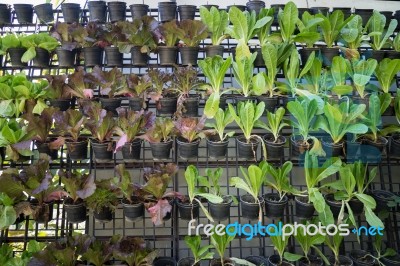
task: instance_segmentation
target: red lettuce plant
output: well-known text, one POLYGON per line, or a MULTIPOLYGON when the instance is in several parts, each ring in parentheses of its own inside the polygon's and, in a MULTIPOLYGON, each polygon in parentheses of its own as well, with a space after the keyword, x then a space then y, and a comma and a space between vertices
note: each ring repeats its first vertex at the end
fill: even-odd
POLYGON ((71 89, 67 83, 67 75, 63 74, 64 75, 47 75, 46 78, 47 79, 49 84, 46 88, 46 96, 50 99, 70 99, 71 97, 71 89))
POLYGON ((116 67, 109 71, 103 71, 100 67, 96 66, 92 70, 91 74, 95 79, 95 84, 100 87, 100 94, 105 95, 111 98, 122 94, 122 91, 126 89, 127 85, 121 70, 116 67))
POLYGON ((127 85, 126 89, 121 91, 121 94, 125 95, 130 97, 141 98, 145 99, 147 95, 147 92, 152 85, 152 83, 148 75, 145 75, 139 76, 133 73, 126 76, 127 85))
POLYGON ((90 131, 94 139, 96 139, 99 143, 103 143, 111 140, 116 125, 113 117, 113 113, 107 111, 101 107, 100 103, 96 102, 89 102, 83 106, 84 112, 88 117, 88 119, 83 126, 90 131))
POLYGON ((190 143, 200 138, 204 137, 203 129, 205 124, 206 117, 204 116, 200 118, 183 118, 181 117, 177 120, 176 120, 174 124, 179 136, 186 140, 189 144, 190 143))
POLYGON ((84 30, 83 26, 82 26, 78 23, 74 23, 70 24, 63 22, 58 22, 52 27, 50 31, 50 35, 58 40, 61 44, 61 48, 65 50, 69 50, 71 51, 79 47, 76 37, 79 39, 80 34, 81 35, 84 30))
POLYGON ((78 142, 85 123, 87 119, 79 110, 69 109, 65 111, 59 111, 55 112, 53 116, 54 120, 54 125, 55 125, 54 129, 55 133, 57 133, 62 136, 67 136, 71 138, 73 142, 78 142))
POLYGON ((160 98, 167 95, 168 91, 167 89, 168 87, 168 82, 169 84, 172 79, 172 75, 170 73, 164 72, 158 69, 150 69, 147 73, 151 81, 152 85, 149 95, 151 99, 157 102, 158 102, 160 98))
POLYGON ((72 199, 72 203, 76 203, 80 200, 83 200, 90 196, 94 193, 96 189, 96 185, 94 182, 94 175, 86 173, 83 173, 79 171, 71 171, 59 170, 58 174, 67 192, 69 197, 72 199))
POLYGON ((175 132, 175 126, 171 118, 167 117, 157 117, 155 121, 155 123, 152 128, 146 131, 146 133, 138 137, 153 143, 166 142, 170 141, 175 132))
POLYGON ((96 79, 92 76, 94 75, 89 74, 84 71, 83 67, 79 67, 76 72, 75 72, 68 77, 68 84, 70 88, 71 89, 67 89, 67 90, 71 95, 81 99, 89 99, 93 98, 93 90, 96 84, 96 79))

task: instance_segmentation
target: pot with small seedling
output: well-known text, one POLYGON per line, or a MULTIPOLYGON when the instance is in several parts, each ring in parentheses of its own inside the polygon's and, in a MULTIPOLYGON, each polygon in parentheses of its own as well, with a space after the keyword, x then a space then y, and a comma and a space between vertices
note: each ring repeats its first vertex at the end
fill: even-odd
POLYGON ((196 187, 197 182, 200 182, 201 177, 200 176, 197 168, 193 165, 189 165, 186 170, 184 175, 186 182, 188 186, 188 196, 177 201, 178 209, 180 214, 180 218, 184 220, 190 220, 197 219, 199 215, 199 206, 203 212, 210 221, 214 223, 214 220, 204 206, 200 199, 203 198, 207 199, 210 202, 215 204, 224 202, 220 196, 213 194, 207 193, 196 187))
POLYGON ((64 22, 71 24, 74 23, 79 23, 80 16, 81 12, 82 11, 79 3, 62 3, 61 5, 62 15, 63 13, 64 22))
MULTIPOLYGON (((223 235, 220 235, 214 232, 210 237, 211 243, 214 248, 218 254, 219 258, 218 259, 214 259, 210 261, 210 266, 226 266, 228 265, 235 266, 235 258, 231 258, 225 257, 225 252, 230 244, 235 238, 236 234, 236 232, 232 232, 232 230, 230 230, 229 234, 227 233, 223 235)), ((229 228, 232 229, 234 228, 229 228)))
POLYGON ((14 4, 14 10, 19 24, 29 24, 33 23, 33 5, 29 4, 14 4))
POLYGON ((158 69, 149 69, 147 75, 148 75, 153 86, 149 90, 149 94, 150 98, 156 102, 157 116, 167 116, 171 117, 176 112, 177 108, 177 99, 176 95, 168 92, 168 85, 172 79, 172 74, 162 71, 158 69))
POLYGON ((120 21, 125 21, 126 19, 126 2, 118 1, 107 2, 109 16, 110 20, 112 23, 120 21))
POLYGON ((48 23, 53 21, 54 20, 53 13, 53 7, 51 3, 43 3, 45 4, 41 4, 34 6, 34 10, 39 20, 44 23, 48 23))
POLYGON ((91 174, 85 173, 78 171, 68 171, 60 170, 58 174, 64 187, 68 194, 68 198, 64 200, 64 208, 66 212, 68 222, 73 223, 80 223, 86 221, 87 216, 87 212, 86 208, 85 199, 90 196, 95 192, 96 188, 94 181, 94 176, 91 174))
POLYGON ((179 157, 185 160, 193 159, 198 157, 198 150, 199 144, 204 135, 203 130, 205 123, 205 117, 200 118, 178 118, 178 120, 174 121, 175 127, 178 137, 176 140, 177 144, 178 154, 179 157))
POLYGON ((349 255, 350 258, 353 262, 355 266, 370 266, 375 265, 375 258, 368 252, 363 250, 359 250, 355 249, 357 250, 352 250, 349 255))
POLYGON ((184 240, 186 244, 190 249, 192 254, 193 254, 193 257, 184 257, 179 260, 177 264, 177 266, 199 266, 202 260, 209 260, 213 259, 214 253, 209 251, 209 249, 213 247, 212 245, 204 245, 202 244, 202 240, 200 235, 194 235, 192 236, 185 236, 184 240))
MULTIPOLYGON (((269 256, 268 261, 270 266, 294 266, 293 264, 285 260, 284 256, 285 252, 286 249, 289 243, 289 236, 287 235, 283 236, 271 235, 271 240, 275 250, 276 250, 278 254, 269 256)), ((276 228, 272 231, 275 232, 276 228)))
POLYGON ((91 0, 93 1, 88 1, 87 6, 88 4, 89 16, 89 21, 93 22, 104 23, 106 22, 107 9, 107 5, 105 1, 99 1, 91 0))
POLYGON ((181 64, 185 66, 190 65, 194 66, 197 65, 197 62, 199 50, 199 46, 200 42, 207 38, 208 34, 207 27, 202 21, 196 20, 184 20, 179 23, 179 27, 180 31, 177 32, 178 38, 182 43, 179 50, 181 57, 181 64))
POLYGON ((165 66, 177 64, 178 56, 178 49, 177 45, 178 41, 178 32, 183 30, 179 28, 176 19, 171 21, 160 24, 158 28, 160 35, 159 40, 164 40, 165 45, 161 46, 160 44, 157 48, 158 50, 160 66, 161 65, 165 66))
MULTIPOLYGON (((328 235, 325 237, 325 241, 324 244, 331 250, 334 255, 329 257, 328 256, 328 261, 329 265, 333 265, 335 266, 339 265, 344 266, 353 266, 353 261, 348 257, 343 255, 339 255, 340 253, 340 247, 343 241, 344 237, 345 236, 338 235, 340 234, 336 232, 335 234, 328 235)), ((344 219, 346 220, 342 221, 344 224, 347 219, 344 219)))

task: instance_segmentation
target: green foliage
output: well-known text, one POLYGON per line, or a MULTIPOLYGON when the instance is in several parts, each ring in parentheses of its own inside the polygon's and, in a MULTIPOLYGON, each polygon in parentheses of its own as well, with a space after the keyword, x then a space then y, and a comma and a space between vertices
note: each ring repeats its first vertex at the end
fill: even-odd
POLYGON ((6 157, 14 161, 18 161, 21 156, 32 156, 31 146, 31 142, 32 137, 36 132, 28 132, 27 127, 22 121, 18 122, 14 119, 10 119, 7 124, 5 120, 1 120, 0 123, 2 123, 0 133, 0 147, 6 147, 6 157))
POLYGON ((106 241, 101 241, 96 239, 92 242, 88 248, 82 255, 82 260, 83 260, 92 264, 96 266, 102 266, 112 259, 113 251, 113 250, 117 244, 120 239, 120 235, 115 235, 108 240, 106 241))
POLYGON ((130 266, 147 265, 151 265, 158 254, 159 251, 148 248, 144 240, 140 238, 128 236, 125 236, 116 244, 113 253, 114 258, 123 262, 130 266))
MULTIPOLYGON (((274 20, 270 19, 264 26, 260 27, 257 31, 257 36, 259 40, 260 44, 261 47, 269 41, 273 42, 276 37, 275 36, 277 35, 271 35, 271 27, 274 20)), ((265 8, 261 8, 258 15, 258 20, 259 20, 265 17, 271 17, 271 19, 274 15, 274 9, 272 8, 269 9, 265 8)))
POLYGON ((234 117, 230 113, 229 109, 223 110, 220 107, 214 117, 214 121, 209 123, 206 123, 206 126, 213 128, 211 135, 212 134, 217 134, 219 139, 217 140, 221 142, 228 138, 233 136, 235 132, 233 131, 232 131, 225 133, 225 129, 228 125, 234 121, 234 117))
POLYGON ((288 192, 293 194, 298 193, 296 189, 292 187, 289 181, 289 174, 292 169, 293 163, 287 160, 281 167, 276 168, 272 165, 264 161, 260 163, 260 168, 266 171, 266 175, 264 183, 266 185, 277 191, 279 195, 281 201, 288 192))
MULTIPOLYGON (((118 95, 122 95, 129 96, 135 98, 140 98, 145 99, 149 90, 152 86, 154 84, 152 84, 148 75, 144 75, 140 76, 134 73, 132 73, 126 76, 126 80, 127 86, 123 87, 119 92, 118 95)), ((143 109, 145 106, 143 102, 143 104, 143 109)))
POLYGON ((395 38, 393 40, 392 45, 393 49, 397 52, 400 52, 400 34, 397 34, 395 38))
POLYGON ((96 189, 96 185, 94 182, 94 177, 92 174, 84 173, 80 171, 67 172, 60 169, 58 174, 65 189, 75 204, 79 199, 85 199, 90 196, 94 193, 96 189))
POLYGON ((365 35, 367 30, 367 26, 363 28, 362 17, 359 15, 354 15, 352 19, 342 28, 340 32, 340 36, 342 40, 345 44, 345 47, 356 50, 357 49, 361 46, 362 42, 367 40, 367 36, 365 35))
POLYGON ((394 32, 397 27, 398 23, 396 19, 391 19, 388 28, 385 27, 386 23, 386 17, 378 11, 374 10, 373 14, 370 18, 366 27, 368 27, 368 35, 371 39, 371 44, 370 42, 371 47, 375 50, 380 50, 388 45, 389 38, 394 32))
POLYGON ((385 93, 388 93, 391 87, 395 81, 396 74, 400 71, 400 59, 393 59, 385 58, 381 61, 380 61, 375 70, 375 76, 377 77, 378 81, 381 86, 381 90, 385 93))
POLYGON ((186 141, 190 143, 196 140, 200 139, 204 137, 203 129, 205 124, 205 117, 199 118, 192 118, 190 117, 186 118, 180 117, 178 120, 174 121, 175 127, 176 130, 178 135, 185 139, 186 141))
POLYGON ((260 191, 265 179, 265 171, 262 170, 263 164, 259 164, 261 166, 251 165, 247 169, 241 166, 240 167, 241 172, 243 176, 243 178, 238 177, 234 177, 230 178, 229 185, 241 189, 248 193, 252 196, 256 203, 259 203, 259 195, 260 191))
POLYGON ((107 98, 112 98, 116 96, 124 94, 124 90, 126 90, 127 86, 126 80, 123 75, 121 70, 116 67, 108 71, 103 71, 99 66, 95 66, 90 74, 95 78, 95 83, 100 89, 100 94, 109 97, 107 98))
MULTIPOLYGON (((11 198, 6 194, 2 192, 0 192, 0 229, 2 230, 6 229, 16 221, 17 215, 15 210, 13 206, 14 202, 12 198, 11 198)), ((2 253, 1 251, 0 254, 2 253)))
POLYGON ((156 117, 153 127, 146 131, 147 132, 143 135, 139 136, 139 138, 143 138, 150 142, 157 143, 163 142, 167 142, 171 140, 175 132, 174 131, 174 124, 171 118, 165 117, 156 117))
POLYGON ((279 11, 278 16, 278 21, 280 28, 282 39, 285 42, 290 42, 292 41, 292 37, 296 28, 296 24, 298 20, 298 10, 296 4, 295 4, 291 1, 285 5, 284 9, 279 11))
POLYGON ((334 254, 335 260, 335 264, 333 265, 340 265, 339 259, 340 251, 340 247, 343 241, 344 237, 345 236, 342 236, 338 233, 336 233, 336 234, 332 236, 328 236, 328 234, 325 238, 325 242, 324 242, 332 252, 334 254))
POLYGON ((217 8, 213 7, 209 10, 206 8, 202 6, 200 6, 199 10, 201 19, 206 26, 207 26, 208 30, 211 34, 211 41, 213 45, 220 45, 221 43, 227 36, 225 33, 225 31, 229 24, 228 13, 224 10, 220 10, 220 12, 217 8))
POLYGON ((331 48, 338 39, 341 31, 353 18, 353 16, 351 16, 345 20, 343 12, 341 10, 337 10, 332 13, 328 13, 327 15, 320 14, 322 13, 316 15, 316 18, 321 18, 322 20, 319 25, 320 27, 323 38, 327 47, 331 48))
POLYGON ((212 246, 214 247, 220 257, 221 265, 222 266, 224 265, 224 257, 225 251, 229 245, 231 241, 235 239, 235 234, 231 235, 232 234, 229 235, 226 233, 223 235, 222 236, 215 233, 213 233, 210 238, 212 246))
POLYGON ((293 133, 301 136, 305 144, 310 138, 310 132, 312 128, 314 128, 315 119, 314 118, 318 112, 318 104, 315 99, 309 100, 307 98, 303 98, 305 99, 288 102, 287 108, 291 114, 294 118, 294 120, 291 120, 291 125, 298 131, 293 133))
POLYGON ((285 119, 284 120, 285 110, 283 107, 279 107, 274 113, 267 111, 266 110, 267 118, 267 122, 265 123, 260 120, 256 120, 256 126, 262 128, 266 130, 273 135, 274 139, 274 142, 278 142, 277 141, 280 135, 280 133, 284 127, 289 126, 289 121, 285 119))
POLYGON ((88 120, 85 121, 84 127, 90 131, 94 139, 96 139, 99 143, 103 143, 107 141, 110 141, 114 131, 116 123, 113 117, 113 112, 108 112, 104 109, 102 109, 101 104, 97 102, 91 101, 86 103, 83 107, 84 113, 88 116, 88 120))
POLYGON ((98 213, 107 208, 114 212, 119 202, 117 195, 117 188, 115 184, 117 183, 116 178, 110 178, 108 179, 96 180, 95 182, 96 188, 93 194, 86 198, 86 203, 89 208, 94 211, 98 213))
POLYGON ((252 89, 252 82, 254 67, 254 62, 256 58, 257 54, 257 52, 253 52, 255 53, 252 53, 248 56, 244 56, 240 57, 237 53, 236 56, 235 61, 232 62, 233 72, 235 78, 240 87, 239 89, 240 93, 247 97, 254 93, 252 89))
POLYGON ((347 68, 347 72, 352 80, 353 84, 356 89, 357 92, 361 98, 365 98, 365 86, 369 83, 372 76, 377 66, 377 61, 371 58, 367 60, 361 59, 356 59, 346 60, 347 68))
POLYGON ((326 85, 327 77, 327 71, 322 68, 322 61, 319 57, 315 57, 308 72, 304 77, 308 83, 303 85, 309 92, 316 95, 320 94, 322 89, 325 89, 326 85))
POLYGON ((182 31, 177 24, 176 20, 173 20, 160 24, 158 28, 163 39, 164 39, 165 45, 165 46, 170 47, 175 47, 178 41, 179 32, 183 32, 182 31))
POLYGON ((347 71, 347 66, 346 59, 340 56, 336 56, 333 58, 332 65, 330 71, 331 76, 333 84, 332 92, 336 94, 340 99, 342 95, 350 94, 353 90, 353 87, 349 85, 346 84, 346 80, 349 75, 347 71))
MULTIPOLYGON (((286 235, 282 236, 278 234, 274 234, 270 236, 272 244, 273 244, 274 248, 277 252, 279 256, 280 260, 281 261, 277 264, 280 265, 281 265, 284 257, 285 250, 289 243, 290 234, 284 234, 286 235)), ((274 228, 271 233, 274 233, 275 228, 274 228)), ((290 228, 286 227, 285 227, 286 230, 290 228)))
POLYGON ((209 252, 209 249, 212 248, 212 245, 205 245, 205 246, 201 244, 201 237, 200 235, 196 235, 194 236, 185 236, 184 240, 186 244, 190 249, 192 252, 194 258, 194 262, 193 265, 195 265, 202 260, 209 260, 213 259, 214 252, 209 252))
POLYGON ((324 20, 322 18, 318 18, 314 15, 311 15, 308 11, 304 12, 301 18, 297 20, 297 28, 300 32, 293 38, 295 42, 298 42, 306 44, 306 47, 313 47, 314 43, 318 41, 320 39, 320 35, 317 29, 318 25, 324 20))
POLYGON ((184 20, 179 23, 179 28, 182 30, 177 32, 178 37, 186 46, 191 47, 195 47, 199 46, 200 42, 205 39, 207 38, 208 34, 207 27, 202 21, 198 20, 184 20))
POLYGON ((49 52, 51 52, 55 50, 58 46, 59 45, 57 40, 46 32, 41 32, 43 33, 36 33, 29 35, 25 37, 21 40, 21 46, 27 49, 27 50, 23 55, 21 59, 22 62, 27 62, 31 60, 36 57, 36 48, 40 48, 44 49, 49 52))
POLYGON ((96 84, 96 80, 93 75, 89 74, 84 71, 83 67, 78 67, 77 71, 76 71, 68 76, 68 82, 69 88, 67 88, 68 93, 80 99, 88 99, 93 98, 93 90, 96 84))
POLYGON ((209 168, 208 167, 205 171, 206 176, 199 176, 198 180, 200 185, 206 187, 209 191, 210 193, 221 197, 223 196, 221 192, 221 187, 219 183, 220 180, 223 172, 223 168, 219 167, 217 169, 213 170, 209 168))

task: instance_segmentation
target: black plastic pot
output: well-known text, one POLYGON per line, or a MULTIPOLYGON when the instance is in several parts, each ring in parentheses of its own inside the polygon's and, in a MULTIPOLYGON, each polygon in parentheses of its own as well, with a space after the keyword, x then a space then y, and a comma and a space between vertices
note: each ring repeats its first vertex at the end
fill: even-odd
POLYGON ((400 157, 400 134, 396 134, 390 137, 390 153, 391 157, 400 157))
POLYGON ((239 158, 248 159, 257 159, 257 151, 259 143, 259 139, 250 139, 250 142, 248 143, 243 135, 236 137, 237 149, 237 155, 239 158))
POLYGON ((50 55, 48 51, 42 48, 37 48, 39 47, 35 48, 36 52, 36 55, 34 59, 33 57, 33 64, 32 64, 34 67, 45 68, 49 66, 50 59, 50 55))
POLYGON ((341 201, 336 201, 333 194, 328 194, 324 196, 325 198, 325 200, 330 208, 333 214, 334 218, 337 218, 340 212, 342 205, 341 201))
POLYGON ((192 97, 186 98, 182 104, 184 108, 182 113, 184 117, 198 117, 199 102, 199 98, 198 96, 194 96, 192 97))
POLYGON ((284 147, 286 143, 286 138, 283 136, 279 136, 277 141, 275 143, 273 136, 269 134, 266 135, 262 137, 265 143, 267 152, 267 157, 270 159, 274 159, 283 158, 284 154, 284 147))
POLYGON ((375 59, 379 62, 378 63, 384 59, 386 55, 386 51, 384 50, 367 50, 364 54, 366 59, 373 58, 371 59, 375 59))
POLYGON ((308 198, 306 197, 295 197, 296 215, 298 218, 309 219, 312 217, 315 211, 315 209, 312 203, 308 203, 308 198))
POLYGON ((85 204, 82 200, 78 200, 78 202, 74 204, 72 199, 71 198, 67 198, 64 202, 64 209, 65 209, 68 222, 73 223, 80 223, 86 221, 87 215, 87 210, 85 204))
POLYGON ((99 222, 104 223, 112 221, 113 217, 113 213, 111 209, 107 207, 104 207, 99 210, 94 210, 93 213, 94 218, 99 222))
POLYGON ((56 47, 56 52, 58 60, 58 65, 61 67, 74 67, 75 63, 76 54, 76 50, 75 49, 71 51, 63 49, 64 48, 59 47, 57 49, 56 47))
POLYGON ((10 5, 6 4, 0 4, 0 25, 9 24, 11 23, 11 9, 10 5))
POLYGON ((265 3, 264 1, 260 1, 256 0, 255 1, 251 0, 246 3, 247 10, 251 13, 253 11, 255 11, 256 15, 258 15, 261 9, 264 8, 265 8, 265 3))
POLYGON ((69 23, 75 23, 73 22, 79 23, 80 16, 81 10, 80 4, 74 3, 64 3, 61 5, 62 15, 63 13, 64 22, 69 23))
POLYGON ((179 200, 178 199, 177 204, 181 220, 190 220, 198 218, 199 214, 199 204, 197 201, 192 204, 188 203, 182 202, 179 200))
POLYGON ((303 47, 303 48, 299 50, 299 52, 302 64, 303 65, 305 64, 312 53, 313 52, 315 52, 315 56, 320 56, 321 49, 318 47, 303 47))
POLYGON ((183 257, 185 258, 181 258, 178 262, 177 265, 180 266, 198 266, 201 264, 199 263, 194 264, 195 261, 194 258, 190 257, 183 257))
POLYGON ((256 256, 252 255, 253 256, 249 256, 245 258, 245 260, 251 262, 249 263, 253 263, 256 266, 265 266, 269 265, 268 259, 264 257, 260 256, 256 256))
POLYGON ((292 157, 302 157, 306 151, 310 150, 313 146, 313 142, 310 138, 310 140, 307 140, 307 144, 306 144, 301 140, 300 140, 298 136, 291 136, 290 140, 291 142, 291 153, 292 157))
POLYGON ((170 21, 176 19, 176 16, 177 6, 176 2, 159 2, 158 5, 159 17, 161 22, 165 22, 170 21))
POLYGON ((144 105, 144 99, 142 98, 129 98, 129 108, 134 111, 139 111, 144 108, 143 103, 144 105))
POLYGON ((177 64, 178 56, 178 47, 171 47, 163 46, 159 46, 158 49, 159 59, 160 65, 167 66, 169 66, 177 64))
POLYGON ((270 266, 294 266, 294 265, 284 260, 280 264, 281 259, 280 259, 279 255, 271 255, 270 257, 269 255, 268 261, 270 266))
POLYGON ((372 193, 371 193, 376 202, 376 206, 375 211, 378 212, 389 209, 388 204, 388 203, 394 195, 395 196, 392 192, 388 191, 380 190, 373 190, 372 193))
POLYGON ((9 48, 8 51, 9 54, 12 67, 26 67, 27 65, 27 63, 20 62, 23 55, 26 51, 26 48, 9 48))
POLYGON ((354 215, 358 215, 362 214, 364 207, 363 203, 359 200, 356 198, 354 198, 349 201, 350 208, 352 209, 354 215))
POLYGON ((339 56, 339 48, 335 48, 323 47, 321 49, 321 54, 324 66, 331 66, 332 64, 333 59, 335 56, 339 56))
POLYGON ((199 157, 198 156, 198 149, 200 141, 200 139, 194 140, 193 142, 189 143, 184 139, 179 137, 176 139, 178 152, 179 157, 185 160, 186 160, 199 157))
POLYGON ((322 15, 327 16, 329 12, 329 7, 310 7, 310 13, 313 15, 320 14, 324 14, 322 15))
POLYGON ((288 197, 286 196, 285 195, 281 201, 278 193, 268 193, 264 195, 263 194, 263 198, 265 203, 265 215, 269 218, 282 218, 284 214, 284 211, 288 203, 288 197))
POLYGON ((386 50, 386 57, 390 59, 400 59, 400 52, 398 52, 394 50, 386 50))
POLYGON ((223 262, 221 264, 221 260, 218 258, 219 259, 214 259, 210 260, 209 266, 226 266, 224 265, 229 266, 227 265, 231 266, 235 266, 236 265, 234 261, 228 258, 224 258, 223 262))
POLYGON ((97 22, 101 23, 105 23, 106 22, 107 10, 107 6, 105 1, 90 1, 88 2, 89 16, 89 21, 97 22))
POLYGON ((19 24, 29 24, 33 23, 33 5, 29 4, 14 4, 14 8, 19 24))
POLYGON ((205 47, 206 57, 212 57, 218 55, 222 57, 223 57, 224 51, 224 46, 220 45, 210 45, 205 47))
POLYGON ((215 220, 219 221, 223 221, 229 218, 230 216, 230 207, 232 203, 232 198, 229 196, 224 196, 223 199, 224 201, 221 203, 216 203, 208 202, 210 213, 211 217, 215 220))
POLYGON ((99 47, 96 46, 92 47, 87 47, 83 48, 84 62, 85 66, 89 67, 96 66, 96 65, 99 66, 102 64, 102 49, 99 47))
POLYGON ((74 142, 66 142, 67 149, 69 158, 73 160, 80 160, 87 159, 88 145, 88 143, 85 139, 84 141, 74 142))
POLYGON ((264 102, 265 106, 265 110, 270 112, 274 112, 279 103, 279 98, 276 96, 274 96, 270 97, 266 95, 262 95, 257 97, 258 102, 264 102))
POLYGON ((153 266, 176 266, 177 264, 175 259, 171 257, 157 257, 153 262, 153 266))
POLYGON ((400 29, 400 10, 398 10, 394 12, 393 17, 395 19, 398 21, 397 30, 400 29))
POLYGON ((132 4, 131 6, 130 4, 131 15, 133 20, 136 19, 141 19, 142 17, 147 15, 149 11, 149 6, 144 4, 132 4))
POLYGON ((149 58, 147 54, 148 53, 143 53, 139 50, 141 50, 141 47, 139 47, 135 46, 131 48, 131 55, 132 65, 135 66, 146 66, 148 63, 149 58))
POLYGON ((237 106, 239 102, 252 101, 250 102, 257 103, 257 97, 253 96, 246 96, 238 94, 240 95, 234 95, 235 106, 237 106))
POLYGON ((39 20, 44 23, 48 23, 53 21, 54 19, 53 12, 53 8, 51 3, 43 3, 45 4, 36 5, 34 8, 34 10, 39 20))
POLYGON ((197 65, 198 55, 199 51, 199 47, 190 47, 184 46, 186 47, 180 47, 179 50, 181 58, 181 64, 187 66, 185 65, 190 65, 194 66, 197 65))
POLYGON ((110 20, 112 23, 120 21, 125 21, 126 19, 126 2, 112 1, 114 2, 108 2, 108 11, 110 20))
POLYGON ((374 148, 375 149, 370 150, 370 148, 368 154, 362 154, 367 156, 370 155, 376 155, 375 152, 382 154, 385 150, 386 147, 388 143, 388 141, 386 138, 379 136, 376 142, 372 141, 374 140, 368 139, 369 138, 364 139, 364 144, 374 148))
POLYGON ((123 54, 121 53, 120 52, 118 47, 106 47, 104 48, 106 61, 107 66, 122 66, 123 64, 123 54))
POLYGON ((166 97, 159 99, 159 100, 156 105, 157 115, 158 116, 171 116, 176 112, 177 108, 177 98, 175 97, 166 97))
POLYGON ((328 158, 333 157, 338 157, 343 155, 344 147, 344 143, 343 141, 335 144, 336 143, 333 143, 328 140, 322 140, 323 151, 324 150, 326 154, 327 159, 328 158))
POLYGON ((196 10, 197 7, 194 5, 179 5, 178 7, 178 11, 179 17, 181 21, 184 20, 188 19, 190 20, 194 20, 195 16, 196 10))
POLYGON ((396 256, 386 257, 381 258, 381 262, 386 266, 399 266, 400 264, 400 255, 398 254, 394 255, 396 256))
POLYGON ((259 218, 260 211, 261 213, 262 211, 262 207, 264 203, 264 199, 261 197, 257 198, 259 199, 259 203, 255 202, 254 198, 250 195, 247 194, 245 195, 240 196, 241 216, 244 218, 251 220, 255 220, 259 218))
POLYGON ((367 252, 363 250, 356 250, 352 249, 349 255, 349 257, 353 262, 355 266, 370 266, 375 265, 375 259, 367 252))
POLYGON ((349 266, 353 266, 353 262, 349 257, 345 256, 339 255, 338 260, 339 258, 339 264, 336 264, 335 261, 335 257, 331 256, 328 259, 329 263, 332 265, 349 266))
POLYGON ((36 199, 32 199, 30 202, 31 207, 35 210, 33 217, 34 220, 38 223, 42 223, 46 224, 53 219, 53 202, 45 203, 41 204, 43 205, 38 205, 38 201, 36 199))
POLYGON ((370 18, 373 14, 373 9, 355 9, 354 13, 357 15, 360 15, 362 19, 362 23, 364 27, 365 26, 370 18))
POLYGON ((224 158, 226 157, 229 141, 230 140, 225 140, 221 142, 219 141, 219 137, 217 136, 213 136, 206 139, 207 144, 208 156, 211 158, 224 158))
POLYGON ((172 147, 173 143, 173 141, 172 139, 166 142, 152 143, 150 141, 150 144, 152 155, 154 159, 162 160, 169 159, 170 157, 172 147))
POLYGON ((257 52, 257 54, 256 58, 254 62, 254 67, 265 67, 265 62, 263 58, 261 48, 254 48, 253 50, 252 48, 252 53, 257 52))
POLYGON ((136 203, 130 203, 128 200, 124 199, 122 201, 123 210, 125 219, 130 222, 134 222, 138 220, 144 216, 144 205, 142 202, 136 203))
POLYGON ((132 143, 125 143, 122 148, 122 156, 124 160, 139 160, 140 158, 142 142, 143 141, 139 139, 135 139, 132 143))
POLYGON ((319 257, 314 256, 312 255, 308 255, 309 262, 306 257, 299 260, 299 266, 323 266, 324 264, 323 260, 319 257))
POLYGON ((71 99, 52 99, 50 100, 49 101, 49 106, 50 106, 54 107, 59 108, 60 111, 64 111, 68 110, 71 106, 71 99))
POLYGON ((43 153, 48 155, 50 156, 52 160, 54 160, 58 158, 58 150, 50 149, 49 144, 50 143, 44 142, 46 143, 42 143, 35 141, 35 144, 39 153, 43 153))
POLYGON ((108 161, 112 160, 113 156, 113 154, 112 143, 110 142, 99 143, 96 141, 95 140, 91 140, 91 145, 93 152, 94 157, 96 161, 108 161))
POLYGON ((115 117, 116 116, 118 115, 117 108, 121 107, 121 103, 122 99, 120 98, 100 98, 100 101, 102 108, 113 113, 115 117))

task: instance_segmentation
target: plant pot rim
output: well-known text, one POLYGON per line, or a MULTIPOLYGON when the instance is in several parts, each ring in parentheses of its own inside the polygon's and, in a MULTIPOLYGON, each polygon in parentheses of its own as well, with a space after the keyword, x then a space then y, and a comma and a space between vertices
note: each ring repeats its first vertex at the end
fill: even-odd
POLYGON ((127 206, 138 207, 144 204, 143 203, 142 201, 134 202, 130 203, 126 198, 122 198, 124 199, 121 199, 121 203, 123 206, 127 206))
POLYGON ((176 138, 177 143, 182 144, 189 144, 196 145, 200 143, 201 139, 202 138, 198 138, 192 141, 193 142, 188 142, 187 140, 180 136, 176 138))
POLYGON ((173 139, 171 137, 171 139, 167 141, 153 142, 149 141, 150 144, 155 145, 166 145, 172 143, 173 143, 173 139))
POLYGON ((86 138, 80 137, 79 136, 78 141, 75 141, 70 138, 65 138, 65 143, 70 144, 78 144, 87 143, 88 141, 88 139, 86 138), (70 141, 71 140, 73 141, 70 141))
POLYGON ((342 206, 342 205, 341 201, 338 201, 334 199, 334 194, 332 193, 328 193, 330 194, 325 194, 324 197, 326 201, 327 202, 328 202, 333 205, 340 206, 338 205, 342 206))
POLYGON ((266 203, 274 205, 274 204, 278 205, 285 204, 287 203, 289 199, 288 198, 286 194, 281 201, 272 201, 267 197, 275 196, 273 197, 280 198, 278 193, 270 192, 272 193, 266 193, 262 196, 264 200, 266 203))
POLYGON ((195 201, 193 203, 187 202, 182 202, 182 200, 178 199, 177 198, 176 202, 179 207, 188 208, 195 208, 199 207, 199 202, 195 201))
POLYGON ((83 199, 79 198, 78 199, 76 202, 73 202, 72 198, 68 197, 63 201, 63 202, 65 206, 72 207, 76 207, 76 208, 80 207, 85 206, 85 203, 83 199))
POLYGON ((261 142, 260 141, 259 139, 252 136, 250 139, 250 142, 252 143, 247 143, 247 141, 244 135, 240 135, 236 137, 236 141, 241 143, 245 145, 257 145, 261 142))
POLYGON ((312 203, 308 203, 308 196, 304 197, 300 196, 295 196, 295 201, 299 204, 304 206, 308 206, 309 207, 314 205, 312 203), (299 199, 307 199, 307 202, 303 202, 302 200, 299 199))
POLYGON ((250 202, 245 199, 245 197, 248 197, 252 199, 250 200, 254 200, 254 198, 249 194, 243 194, 245 195, 240 195, 240 201, 245 203, 247 204, 251 204, 256 205, 263 204, 264 202, 264 198, 262 196, 258 196, 259 203, 255 202, 250 202))
POLYGON ((228 195, 226 195, 222 197, 224 199, 222 200, 227 200, 227 202, 224 202, 224 201, 220 203, 213 203, 209 201, 208 202, 209 205, 220 206, 230 206, 233 202, 232 197, 228 195))
MULTIPOLYGON (((229 138, 224 139, 226 140, 220 141, 214 141, 210 139, 210 136, 208 136, 207 135, 206 140, 208 143, 217 144, 225 145, 229 142, 229 138)), ((219 136, 217 135, 212 135, 215 136, 219 139, 219 136)))
POLYGON ((267 134, 262 137, 265 143, 266 143, 272 146, 282 146, 286 144, 287 140, 285 136, 280 135, 279 134, 278 139, 282 141, 279 143, 273 141, 269 141, 269 139, 267 138, 272 137, 273 139, 273 135, 271 134, 267 134))

